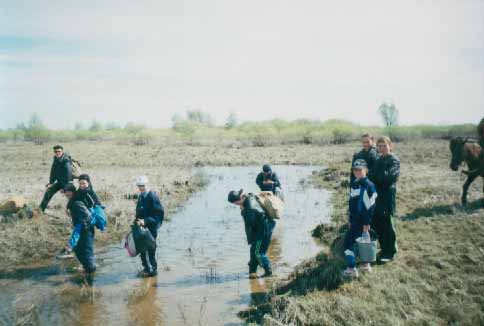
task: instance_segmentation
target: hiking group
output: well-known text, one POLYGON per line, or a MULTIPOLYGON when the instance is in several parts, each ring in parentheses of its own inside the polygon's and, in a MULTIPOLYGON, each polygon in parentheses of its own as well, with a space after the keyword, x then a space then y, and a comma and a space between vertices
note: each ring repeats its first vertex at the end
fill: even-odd
MULTIPOLYGON (((360 256, 360 270, 369 273, 373 260, 383 264, 393 260, 397 252, 396 232, 392 223, 396 208, 397 183, 400 175, 400 161, 393 151, 393 143, 387 136, 379 137, 374 143, 374 138, 369 134, 365 134, 361 137, 362 149, 354 155, 351 165, 349 197, 349 224, 344 240, 344 253, 347 265, 343 275, 350 277, 358 277, 357 260, 360 256), (359 243, 375 243, 380 243, 380 252, 372 259, 361 253, 359 243)), ((88 283, 92 283, 93 274, 96 269, 94 254, 95 228, 104 231, 107 221, 103 206, 93 187, 89 175, 80 173, 80 164, 64 152, 63 146, 57 145, 54 148, 54 160, 52 165, 49 183, 40 206, 40 211, 45 211, 50 200, 57 192, 62 191, 68 200, 67 211, 72 220, 73 230, 69 243, 61 255, 69 255, 72 250, 83 267, 88 283), (73 181, 75 177, 79 180, 79 188, 75 187, 73 181)), ((265 271, 262 277, 270 277, 273 273, 270 260, 267 253, 270 246, 277 219, 281 218, 284 207, 282 187, 279 178, 270 165, 265 164, 255 181, 261 190, 260 194, 247 193, 242 190, 231 190, 228 195, 228 201, 240 208, 243 220, 247 242, 250 247, 249 256, 249 278, 257 278, 257 270, 259 266, 265 271)), ((138 193, 132 228, 134 246, 131 250, 134 256, 140 254, 143 269, 139 274, 144 277, 157 276, 156 239, 164 218, 164 209, 157 192, 148 190, 148 177, 142 176, 136 179, 138 193), (140 245, 140 241, 151 242, 140 245)), ((484 118, 479 125, 479 144, 484 148, 484 118)), ((126 246, 130 246, 127 239, 126 246)))

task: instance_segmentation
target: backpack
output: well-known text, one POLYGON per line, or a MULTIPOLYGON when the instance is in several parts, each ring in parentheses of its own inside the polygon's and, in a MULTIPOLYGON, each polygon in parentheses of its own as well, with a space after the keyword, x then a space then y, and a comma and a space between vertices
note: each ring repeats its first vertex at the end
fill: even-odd
POLYGON ((254 197, 257 201, 264 210, 269 218, 274 219, 281 219, 283 214, 284 208, 284 202, 280 198, 276 196, 271 192, 262 192, 254 197))
POLYGON ((156 249, 156 241, 150 231, 146 228, 139 225, 135 223, 131 227, 136 250, 139 253, 145 252, 156 249))
POLYGON ((82 174, 81 165, 79 161, 74 159, 71 157, 70 159, 72 167, 72 175, 73 179, 78 179, 81 175, 82 174))
POLYGON ((99 205, 95 205, 94 207, 90 209, 91 215, 91 225, 95 226, 97 228, 103 233, 105 229, 107 224, 107 219, 104 211, 105 207, 99 205))

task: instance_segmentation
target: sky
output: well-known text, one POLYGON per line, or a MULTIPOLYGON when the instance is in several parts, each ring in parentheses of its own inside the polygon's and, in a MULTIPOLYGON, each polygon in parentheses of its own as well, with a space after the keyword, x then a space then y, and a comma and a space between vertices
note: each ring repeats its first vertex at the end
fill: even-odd
POLYGON ((484 115, 484 0, 399 1, 251 0, 179 0, 175 1, 89 0, 80 1, 44 0, 1 0, 0 13, 0 128, 9 128, 37 113, 50 128, 68 128, 79 122, 89 125, 94 119, 103 123, 112 122, 122 125, 130 121, 157 127, 170 126, 173 114, 198 109, 211 113, 221 124, 233 110, 241 121, 274 119, 345 119, 367 125, 381 124, 377 109, 383 101, 392 101, 400 110, 400 124, 429 124, 477 123, 484 115))

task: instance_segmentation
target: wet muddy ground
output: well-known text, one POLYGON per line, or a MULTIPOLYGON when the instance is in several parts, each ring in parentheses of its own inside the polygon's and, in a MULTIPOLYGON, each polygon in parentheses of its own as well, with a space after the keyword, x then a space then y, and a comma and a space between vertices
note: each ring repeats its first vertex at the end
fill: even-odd
MULTIPOLYGON (((244 325, 236 314, 241 310, 264 299, 266 292, 270 290, 272 279, 248 280, 249 247, 246 243, 243 223, 239 209, 225 201, 228 190, 243 188, 247 191, 257 191, 254 181, 260 167, 224 167, 220 168, 204 168, 203 172, 209 176, 209 184, 205 189, 193 195, 188 202, 164 223, 159 233, 157 254, 160 272, 157 278, 138 279, 136 275, 141 266, 139 258, 129 258, 120 244, 101 248, 97 254, 98 269, 92 290, 84 289, 79 272, 73 270, 74 262, 55 261, 51 266, 1 274, 0 281, 2 292, 0 299, 0 324, 81 325, 103 324, 108 325, 244 325)), ((310 237, 310 230, 320 222, 329 222, 329 193, 324 190, 313 188, 306 180, 317 167, 279 166, 276 169, 282 181, 286 200, 286 214, 276 227, 269 253, 276 275, 283 278, 302 260, 312 257, 319 249, 319 244, 310 237)))

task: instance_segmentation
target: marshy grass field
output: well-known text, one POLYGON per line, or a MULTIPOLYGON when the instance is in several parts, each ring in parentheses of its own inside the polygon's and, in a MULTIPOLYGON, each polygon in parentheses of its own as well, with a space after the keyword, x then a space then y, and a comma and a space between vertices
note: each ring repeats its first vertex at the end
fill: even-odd
MULTIPOLYGON (((83 171, 91 175, 94 187, 107 207, 109 226, 107 234, 98 238, 97 247, 121 240, 133 218, 135 189, 134 178, 141 174, 149 175, 153 189, 159 192, 163 202, 172 212, 206 184, 206 178, 196 169, 203 166, 240 166, 266 163, 292 165, 320 165, 328 168, 314 173, 311 182, 332 192, 332 225, 315 226, 314 234, 327 245, 317 257, 298 266, 288 279, 277 281, 266 302, 240 313, 250 323, 269 325, 484 325, 484 208, 482 179, 478 179, 469 190, 469 205, 465 208, 459 204, 464 176, 449 169, 450 155, 448 140, 426 138, 404 140, 396 144, 395 153, 401 158, 401 177, 399 181, 396 222, 399 252, 394 263, 375 267, 372 273, 350 283, 344 283, 341 273, 344 266, 338 252, 338 242, 346 219, 347 187, 351 157, 360 145, 356 141, 317 143, 309 140, 287 144, 275 143, 221 142, 194 143, 190 141, 166 142, 150 142, 137 147, 131 142, 74 140, 64 144, 66 151, 81 162, 83 171)), ((47 263, 65 245, 71 230, 70 220, 65 213, 66 199, 59 193, 54 198, 45 214, 30 219, 19 216, 3 216, 0 225, 0 270, 5 271, 47 263)), ((53 142, 36 145, 26 142, 0 143, 0 200, 15 195, 25 196, 30 206, 36 206, 41 200, 50 169, 53 142)))

